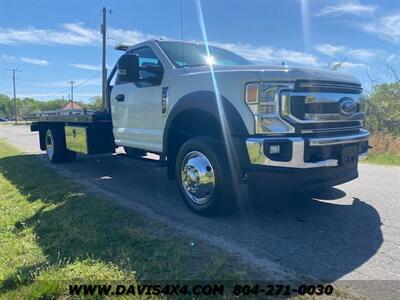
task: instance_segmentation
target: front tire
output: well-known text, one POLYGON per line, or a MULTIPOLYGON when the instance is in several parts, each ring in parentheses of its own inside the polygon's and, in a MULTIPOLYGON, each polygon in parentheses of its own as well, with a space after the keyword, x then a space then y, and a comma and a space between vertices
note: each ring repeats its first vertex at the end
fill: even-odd
POLYGON ((47 155, 51 163, 58 163, 71 162, 76 159, 76 152, 68 150, 66 147, 65 139, 65 135, 63 129, 64 128, 52 128, 47 130, 45 137, 45 140, 47 155))
POLYGON ((187 206, 196 213, 207 216, 227 213, 232 208, 234 201, 232 190, 232 177, 227 159, 222 147, 216 139, 205 137, 197 137, 189 140, 179 150, 176 161, 176 176, 178 183, 179 190, 187 206))

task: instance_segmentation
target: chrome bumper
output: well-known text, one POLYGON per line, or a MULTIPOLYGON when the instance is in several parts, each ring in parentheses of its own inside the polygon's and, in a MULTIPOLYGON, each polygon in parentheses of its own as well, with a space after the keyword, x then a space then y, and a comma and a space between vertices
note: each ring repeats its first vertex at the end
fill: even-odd
MULTIPOLYGON (((315 162, 304 162, 304 155, 305 147, 304 139, 300 137, 276 138, 274 136, 274 140, 291 141, 292 143, 292 156, 290 161, 278 161, 268 158, 264 153, 264 140, 269 138, 250 138, 246 139, 246 144, 247 150, 251 164, 268 166, 292 168, 304 168, 333 167, 338 166, 339 162, 337 159, 331 159, 315 162)), ((369 137, 369 132, 365 130, 360 130, 360 133, 352 135, 318 138, 308 138, 309 145, 314 147, 331 145, 355 143, 365 141, 367 141, 369 137)), ((359 155, 359 160, 365 158, 367 153, 363 153, 359 155)))

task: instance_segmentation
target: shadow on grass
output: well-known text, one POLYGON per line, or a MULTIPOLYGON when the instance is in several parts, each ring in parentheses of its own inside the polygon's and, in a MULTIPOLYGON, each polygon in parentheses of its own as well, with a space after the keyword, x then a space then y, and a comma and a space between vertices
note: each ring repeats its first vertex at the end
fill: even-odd
MULTIPOLYGON (((226 262, 219 253, 199 244, 194 247, 187 241, 168 228, 115 205, 111 201, 107 201, 86 195, 85 190, 69 180, 59 176, 52 170, 42 165, 37 156, 32 155, 9 156, 0 160, 0 170, 7 180, 11 182, 29 202, 43 201, 44 205, 31 218, 15 223, 15 231, 21 231, 27 228, 32 228, 38 243, 46 257, 46 264, 53 265, 59 265, 63 261, 73 262, 77 260, 92 259, 114 264, 127 273, 135 271, 139 280, 197 280, 205 278, 238 278, 242 272, 239 265, 230 265, 232 261, 226 262)), ((32 279, 30 273, 38 266, 26 266, 19 269, 5 280, 1 289, 5 291, 13 289, 22 284, 28 284, 32 279)))
MULTIPOLYGON (((25 195, 30 202, 40 200, 57 206, 38 212, 23 223, 34 229, 39 244, 50 263, 57 263, 60 258, 68 258, 72 261, 88 257, 113 263, 128 271, 136 271, 140 279, 164 280, 202 278, 231 278, 241 268, 233 261, 226 262, 200 246, 191 247, 189 242, 176 237, 170 230, 151 223, 138 215, 120 208, 110 202, 88 197, 83 189, 67 180, 56 175, 51 169, 44 167, 37 158, 28 155, 9 157, 0 160, 0 167, 5 177, 25 195), (161 233, 168 230, 168 234, 161 233)), ((332 189, 320 196, 324 201, 318 201, 310 197, 300 197, 268 200, 263 207, 256 209, 251 219, 238 226, 239 221, 229 218, 212 219, 206 220, 210 228, 218 229, 217 235, 225 236, 241 244, 246 243, 251 247, 257 247, 254 251, 262 257, 265 253, 277 259, 280 265, 316 279, 332 281, 338 279, 360 267, 378 251, 383 241, 380 216, 374 207, 355 197, 350 205, 337 204, 332 201, 346 195, 340 189, 332 189)), ((127 169, 112 173, 113 182, 118 183, 126 181, 127 169)), ((149 188, 149 193, 152 186, 144 187, 142 181, 131 180, 130 190, 149 188)), ((157 182, 161 181, 156 172, 148 172, 148 182, 157 182)), ((162 198, 167 198, 172 195, 166 190, 162 198)), ((120 165, 122 169, 131 167, 120 165)), ((164 185, 160 183, 159 188, 162 189, 164 185)))

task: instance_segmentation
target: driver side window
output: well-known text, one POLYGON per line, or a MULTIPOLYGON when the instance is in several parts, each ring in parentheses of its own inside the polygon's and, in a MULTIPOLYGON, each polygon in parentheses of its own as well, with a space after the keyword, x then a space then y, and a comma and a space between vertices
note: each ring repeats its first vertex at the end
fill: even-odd
POLYGON ((161 62, 154 52, 150 47, 147 46, 132 50, 128 53, 137 54, 139 59, 139 65, 140 69, 139 71, 140 77, 140 81, 136 83, 139 87, 143 87, 154 86, 160 85, 162 80, 164 71, 161 62))

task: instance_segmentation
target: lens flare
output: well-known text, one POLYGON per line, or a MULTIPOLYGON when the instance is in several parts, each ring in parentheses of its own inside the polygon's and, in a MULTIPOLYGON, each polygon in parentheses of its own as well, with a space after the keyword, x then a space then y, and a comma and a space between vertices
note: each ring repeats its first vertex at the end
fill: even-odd
MULTIPOLYGON (((216 99, 220 121, 221 121, 222 132, 225 146, 232 177, 235 199, 236 203, 238 207, 242 213, 249 213, 250 206, 248 208, 249 201, 245 201, 245 196, 242 192, 240 186, 239 179, 240 173, 237 167, 239 163, 238 157, 232 141, 230 132, 222 102, 216 77, 213 64, 209 63, 211 77, 216 99)), ((206 29, 203 14, 200 0, 196 0, 196 5, 199 22, 200 27, 204 43, 206 49, 207 57, 211 58, 212 56, 210 52, 206 29)))
POLYGON ((206 63, 210 65, 216 64, 215 63, 215 58, 212 56, 206 56, 205 59, 206 63))
POLYGON ((301 7, 302 27, 303 34, 304 48, 305 52, 308 52, 311 44, 310 35, 309 13, 309 5, 308 0, 302 0, 300 1, 301 7))

